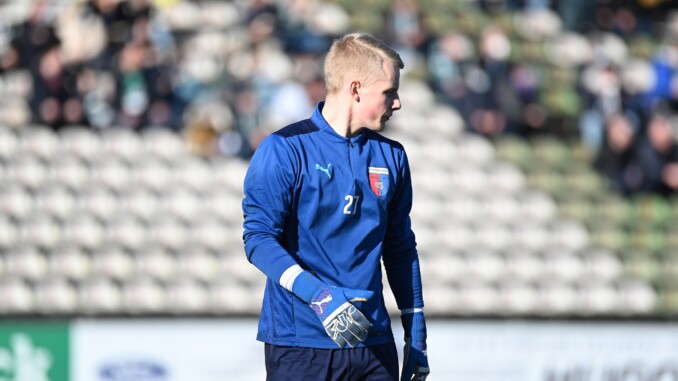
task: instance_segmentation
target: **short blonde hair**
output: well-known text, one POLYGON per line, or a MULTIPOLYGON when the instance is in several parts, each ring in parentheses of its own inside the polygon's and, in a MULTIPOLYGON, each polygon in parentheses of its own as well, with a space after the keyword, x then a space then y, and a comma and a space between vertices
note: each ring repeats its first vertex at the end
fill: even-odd
POLYGON ((355 78, 366 84, 381 78, 385 75, 383 67, 384 61, 389 61, 399 68, 404 68, 404 64, 399 54, 382 41, 366 34, 358 33, 352 33, 335 40, 325 58, 324 67, 326 93, 333 93, 339 90, 349 78, 355 78))

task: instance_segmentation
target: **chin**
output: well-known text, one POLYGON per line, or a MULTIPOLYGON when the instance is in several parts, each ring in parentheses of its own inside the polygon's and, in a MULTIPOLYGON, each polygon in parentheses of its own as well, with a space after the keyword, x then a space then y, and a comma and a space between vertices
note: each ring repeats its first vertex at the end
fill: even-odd
POLYGON ((383 123, 379 124, 379 125, 372 129, 375 132, 383 132, 385 129, 386 125, 383 123))

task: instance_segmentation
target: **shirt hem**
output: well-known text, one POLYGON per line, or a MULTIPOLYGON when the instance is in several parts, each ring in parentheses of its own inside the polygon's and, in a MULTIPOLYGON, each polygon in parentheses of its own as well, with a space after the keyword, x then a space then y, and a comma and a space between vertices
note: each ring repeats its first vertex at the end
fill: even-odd
MULTIPOLYGON (((288 340, 268 338, 257 337, 258 341, 269 344, 278 346, 297 347, 304 347, 322 349, 340 349, 334 342, 301 340, 288 340)), ((370 339, 357 345, 356 348, 361 347, 368 347, 386 344, 394 342, 394 338, 386 336, 378 338, 370 339)))

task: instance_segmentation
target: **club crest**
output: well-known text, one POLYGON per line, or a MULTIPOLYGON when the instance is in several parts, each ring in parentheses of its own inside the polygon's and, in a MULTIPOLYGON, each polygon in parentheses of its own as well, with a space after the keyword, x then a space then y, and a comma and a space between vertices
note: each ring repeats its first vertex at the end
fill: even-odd
POLYGON ((388 168, 378 167, 369 167, 369 175, 370 187, 375 194, 375 195, 380 196, 386 195, 388 191, 389 179, 389 175, 388 168))

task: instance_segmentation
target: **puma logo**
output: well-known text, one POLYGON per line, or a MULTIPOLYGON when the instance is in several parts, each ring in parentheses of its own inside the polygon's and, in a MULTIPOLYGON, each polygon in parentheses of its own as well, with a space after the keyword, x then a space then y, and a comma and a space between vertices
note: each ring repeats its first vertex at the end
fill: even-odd
POLYGON ((331 166, 331 164, 328 164, 326 168, 320 165, 321 164, 316 164, 315 167, 316 170, 319 170, 323 172, 331 179, 332 177, 330 170, 331 166))
POLYGON ((318 312, 319 314, 323 314, 324 305, 329 302, 333 300, 332 295, 328 294, 322 299, 317 301, 313 301, 310 303, 312 308, 318 312))

